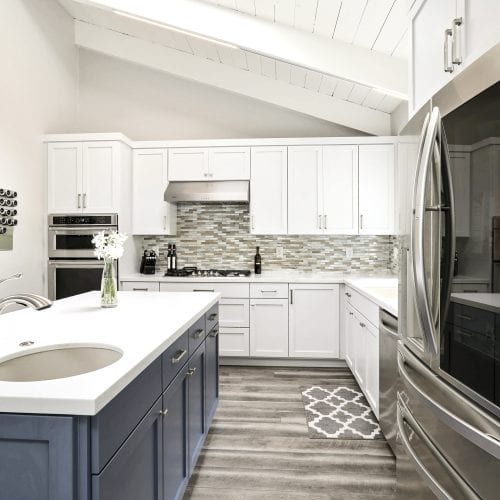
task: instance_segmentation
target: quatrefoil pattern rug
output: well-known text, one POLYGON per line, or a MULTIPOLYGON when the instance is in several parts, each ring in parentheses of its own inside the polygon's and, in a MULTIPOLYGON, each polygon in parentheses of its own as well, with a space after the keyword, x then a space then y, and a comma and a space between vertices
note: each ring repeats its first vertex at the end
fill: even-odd
POLYGON ((357 389, 345 386, 331 387, 312 386, 308 388, 301 388, 303 401, 305 407, 309 436, 311 438, 354 439, 383 439, 379 425, 363 393, 357 389))

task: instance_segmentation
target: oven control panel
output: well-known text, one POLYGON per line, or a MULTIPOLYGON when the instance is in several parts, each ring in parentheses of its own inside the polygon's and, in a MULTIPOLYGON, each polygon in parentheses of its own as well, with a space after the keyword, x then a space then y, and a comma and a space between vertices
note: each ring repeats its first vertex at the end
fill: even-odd
POLYGON ((117 215, 113 214, 107 215, 104 214, 100 215, 53 215, 49 216, 49 226, 95 226, 97 225, 102 226, 104 225, 111 226, 117 225, 117 215))

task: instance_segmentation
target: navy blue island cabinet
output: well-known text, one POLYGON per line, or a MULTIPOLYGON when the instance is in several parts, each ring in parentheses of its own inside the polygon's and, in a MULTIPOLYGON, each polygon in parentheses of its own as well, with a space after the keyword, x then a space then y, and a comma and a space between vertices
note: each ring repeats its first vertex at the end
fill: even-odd
POLYGON ((139 375, 95 416, 44 415, 0 413, 0 500, 181 500, 204 442, 218 402, 218 305, 215 305, 139 375))

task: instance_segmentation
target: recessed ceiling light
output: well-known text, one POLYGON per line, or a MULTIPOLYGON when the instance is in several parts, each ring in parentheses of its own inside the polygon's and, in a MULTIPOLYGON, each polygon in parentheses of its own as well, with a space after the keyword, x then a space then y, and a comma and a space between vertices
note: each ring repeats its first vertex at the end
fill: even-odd
POLYGON ((156 26, 173 31, 189 36, 193 37, 209 42, 224 46, 233 49, 238 49, 240 48, 236 45, 205 36, 185 30, 163 23, 155 21, 139 16, 125 12, 117 10, 113 10, 114 13, 127 18, 144 22, 148 24, 156 26))

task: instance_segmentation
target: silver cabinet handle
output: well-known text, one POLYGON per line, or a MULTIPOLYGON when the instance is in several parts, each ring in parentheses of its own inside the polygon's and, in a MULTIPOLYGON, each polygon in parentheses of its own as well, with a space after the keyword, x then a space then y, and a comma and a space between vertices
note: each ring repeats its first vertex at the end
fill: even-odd
POLYGON ((209 336, 213 338, 217 337, 217 336, 219 333, 219 331, 217 330, 212 330, 209 334, 209 336))
POLYGON ((193 289, 193 292, 215 292, 215 290, 213 289, 193 289))
POLYGON ((472 317, 464 315, 458 314, 457 317, 458 318, 469 321, 472 321, 472 317))
POLYGON ((324 217, 324 229, 328 229, 327 219, 327 215, 326 214, 322 217, 324 217))
POLYGON ((148 291, 148 289, 146 288, 133 288, 133 291, 148 291))
POLYGON ((290 304, 293 305, 293 289, 290 289, 290 304))
POLYGON ((449 43, 449 39, 453 37, 453 33, 452 29, 446 29, 444 32, 444 68, 443 68, 445 72, 452 73, 454 70, 453 65, 449 63, 449 51, 448 47, 449 43))
POLYGON ((87 204, 86 202, 87 198, 87 194, 85 193, 83 193, 83 208, 87 208, 87 204))
POLYGON ((359 323, 360 327, 365 328, 366 326, 366 324, 365 324, 361 322, 359 323))
POLYGON ((348 296, 346 297, 351 298, 351 294, 347 292, 345 292, 345 296, 348 296))
POLYGON ((212 321, 216 319, 218 315, 217 313, 214 313, 212 314, 208 317, 209 321, 212 321))
POLYGON ((78 208, 81 208, 81 194, 78 194, 77 197, 77 202, 78 208))
POLYGON ((261 292, 262 293, 277 293, 277 292, 276 288, 275 290, 266 290, 262 289, 261 292))
POLYGON ((160 410, 159 414, 163 416, 166 416, 168 414, 169 410, 167 409, 163 410, 160 410))
POLYGON ((187 354, 187 350, 182 350, 177 354, 178 355, 171 358, 171 362, 172 364, 176 364, 179 363, 182 358, 187 354))
POLYGON ((423 364, 407 349, 400 346, 397 358, 398 371, 404 383, 409 385, 418 395, 438 418, 444 422, 451 428, 483 450, 500 460, 500 441, 498 435, 498 423, 479 407, 464 397, 456 390, 443 381, 423 364), (435 386, 439 393, 447 393, 461 409, 470 411, 471 419, 476 423, 481 422, 485 428, 486 432, 467 422, 447 409, 434 399, 414 381, 408 372, 406 366, 408 366, 431 384, 435 386))
POLYGON ((352 316, 354 315, 354 313, 350 311, 349 310, 349 315, 352 316))
POLYGON ((404 422, 412 431, 425 445, 428 450, 447 472, 450 478, 453 478, 453 482, 461 489, 462 494, 461 498, 469 500, 479 500, 480 498, 464 479, 458 473, 441 452, 434 444, 421 426, 416 420, 404 402, 400 393, 398 393, 397 402, 397 427, 403 446, 414 465, 427 480, 426 482, 431 489, 440 498, 452 500, 454 496, 450 495, 425 466, 413 449, 404 427, 404 422))
POLYGON ((167 216, 163 216, 163 230, 166 231, 167 227, 167 216))
POLYGON ((363 229, 363 216, 364 215, 360 214, 360 229, 363 229))
POLYGON ((251 221, 251 229, 255 229, 254 218, 254 216, 253 213, 250 217, 251 221))
POLYGON ((322 216, 320 215, 318 215, 318 228, 321 229, 322 229, 322 216))
POLYGON ((193 338, 198 339, 202 337, 204 333, 204 330, 202 329, 197 329, 193 334, 193 338))
POLYGON ((204 175, 204 177, 208 177, 209 173, 208 175, 208 172, 206 172, 202 175, 204 175))
POLYGON ((460 41, 459 36, 458 28, 462 26, 463 22, 463 17, 458 17, 453 20, 452 37, 452 63, 458 65, 462 64, 461 50, 462 46, 460 41), (457 50, 457 44, 459 45, 460 51, 457 50))
POLYGON ((195 366, 194 368, 190 368, 186 374, 189 376, 195 375, 193 374, 195 373, 197 369, 195 366))

